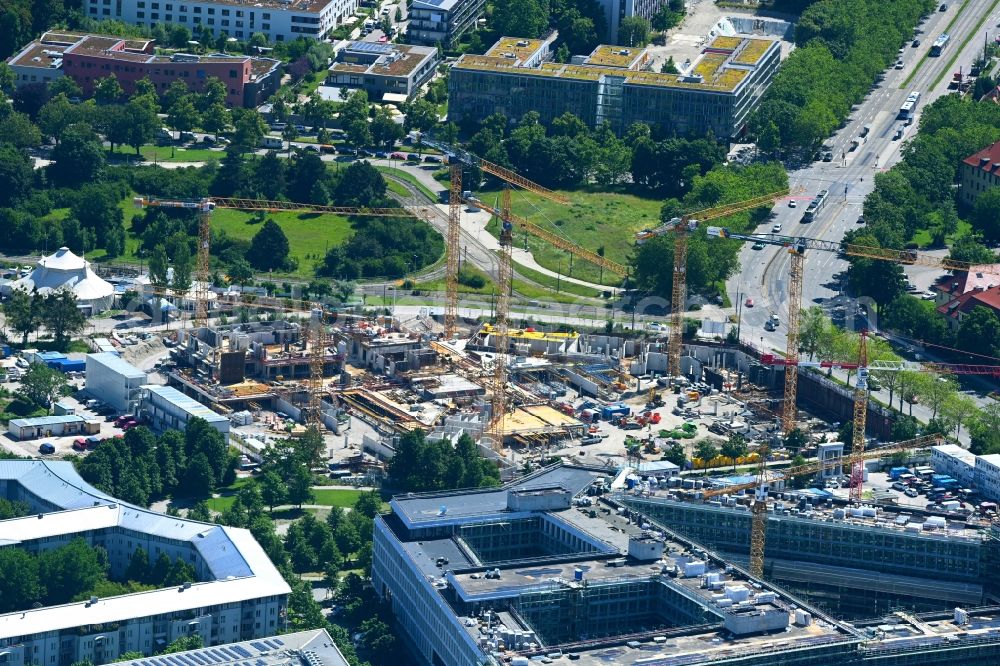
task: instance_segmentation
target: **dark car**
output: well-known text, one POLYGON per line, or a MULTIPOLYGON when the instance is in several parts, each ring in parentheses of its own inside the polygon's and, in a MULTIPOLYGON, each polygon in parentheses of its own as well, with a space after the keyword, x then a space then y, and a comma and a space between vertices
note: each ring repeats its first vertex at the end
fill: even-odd
POLYGON ((920 46, 920 40, 918 39, 914 39, 912 42, 911 46, 914 48, 916 48, 920 46))
POLYGON ((420 155, 411 153, 407 155, 407 160, 410 161, 417 161, 417 162, 421 161, 421 159, 420 155))
POLYGON ((215 139, 212 137, 208 135, 204 135, 202 138, 202 142, 207 145, 211 145, 215 144, 215 139))
POLYGON ((375 156, 382 159, 388 159, 390 154, 386 151, 376 151, 375 156))
POLYGON ((53 444, 46 442, 39 445, 39 452, 42 454, 55 454, 55 448, 53 444))
POLYGON ((429 163, 442 163, 442 158, 438 156, 434 155, 429 155, 424 157, 424 162, 429 163))

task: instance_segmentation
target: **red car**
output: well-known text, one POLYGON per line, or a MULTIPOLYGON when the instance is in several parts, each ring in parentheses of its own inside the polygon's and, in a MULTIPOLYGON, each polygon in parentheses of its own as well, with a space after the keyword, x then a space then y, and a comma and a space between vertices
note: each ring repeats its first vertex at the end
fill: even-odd
POLYGON ((129 420, 121 426, 122 430, 126 431, 138 425, 138 422, 134 420, 129 420))
POLYGON ((748 307, 752 307, 754 306, 754 302, 752 298, 747 298, 745 301, 745 306, 748 307))
POLYGON ((87 440, 84 438, 78 438, 73 442, 72 446, 73 450, 82 451, 86 450, 87 446, 87 440))

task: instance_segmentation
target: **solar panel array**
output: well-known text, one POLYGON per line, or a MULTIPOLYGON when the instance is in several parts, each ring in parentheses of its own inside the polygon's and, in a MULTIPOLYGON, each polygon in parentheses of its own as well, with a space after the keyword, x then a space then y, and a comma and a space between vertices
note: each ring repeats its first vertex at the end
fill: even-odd
MULTIPOLYGON (((185 653, 166 655, 144 659, 134 662, 134 666, 219 666, 223 665, 242 666, 266 666, 266 662, 242 645, 234 644, 222 647, 213 647, 185 653)), ((249 645, 260 654, 283 649, 284 642, 279 638, 252 641, 249 645)))

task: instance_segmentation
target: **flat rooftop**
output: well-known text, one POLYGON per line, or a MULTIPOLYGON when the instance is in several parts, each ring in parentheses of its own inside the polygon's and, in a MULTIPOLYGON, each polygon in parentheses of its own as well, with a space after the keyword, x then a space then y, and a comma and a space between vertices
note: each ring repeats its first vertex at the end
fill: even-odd
POLYGON ((368 42, 351 42, 337 55, 344 60, 335 62, 329 67, 330 72, 368 73, 372 75, 391 76, 407 76, 431 59, 436 58, 437 53, 435 48, 398 44, 383 44, 368 42), (368 58, 375 57, 375 61, 371 63, 363 63, 352 60, 364 57, 368 58))
POLYGON ((597 478, 606 475, 596 470, 569 466, 560 467, 525 477, 513 485, 498 489, 462 491, 456 492, 411 494, 394 496, 390 502, 393 510, 408 526, 417 527, 434 524, 450 524, 464 522, 471 517, 488 517, 507 512, 507 489, 526 489, 548 487, 559 485, 575 494, 582 491, 597 478))
POLYGON ((117 662, 120 666, 187 666, 205 664, 212 666, 243 666, 251 663, 257 666, 347 666, 347 662, 335 645, 326 630, 321 629, 285 634, 272 637, 226 644, 221 646, 196 649, 152 658, 144 657, 140 659, 117 662))
POLYGON ((145 380, 147 376, 145 372, 121 358, 118 354, 111 352, 101 352, 87 355, 87 361, 92 361, 103 366, 125 378, 132 379, 140 379, 145 380))
POLYGON ((192 417, 202 418, 210 423, 228 422, 227 418, 172 387, 155 385, 144 385, 142 388, 182 410, 192 417))
POLYGON ((668 88, 700 89, 732 92, 744 81, 770 51, 780 49, 779 40, 751 36, 715 37, 694 62, 688 76, 627 68, 638 66, 643 59, 643 52, 611 46, 599 46, 584 64, 567 64, 545 62, 538 66, 528 67, 523 64, 541 45, 539 40, 521 40, 504 37, 483 55, 463 55, 453 66, 459 69, 500 73, 522 76, 537 76, 586 81, 596 81, 605 76, 624 77, 626 84, 668 88), (516 47, 521 42, 529 42, 528 46, 516 47), (620 55, 625 50, 630 52, 626 55, 620 55))

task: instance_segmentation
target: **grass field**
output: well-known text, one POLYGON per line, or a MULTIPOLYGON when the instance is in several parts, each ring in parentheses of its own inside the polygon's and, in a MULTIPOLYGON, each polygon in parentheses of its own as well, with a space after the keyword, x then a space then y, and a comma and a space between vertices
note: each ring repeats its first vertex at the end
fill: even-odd
MULTIPOLYGON (((220 150, 211 150, 203 148, 194 148, 188 149, 179 147, 146 145, 140 148, 140 153, 145 160, 159 162, 203 162, 211 159, 222 160, 226 154, 220 150)), ((123 160, 126 158, 135 159, 135 149, 129 146, 116 146, 114 154, 123 160)))
MULTIPOLYGON (((363 491, 345 488, 324 488, 314 490, 315 500, 309 504, 332 507, 334 506, 347 508, 352 506, 363 491)), ((232 506, 239 488, 246 483, 247 479, 241 479, 232 486, 220 490, 220 497, 214 497, 207 500, 208 507, 213 511, 222 512, 232 506)))
MULTIPOLYGON (((288 239, 290 248, 290 256, 298 261, 298 268, 289 274, 298 277, 312 278, 314 264, 322 259, 328 249, 344 242, 352 232, 349 222, 346 218, 333 215, 289 212, 268 214, 281 227, 288 239)), ((213 229, 225 231, 230 237, 249 240, 259 230, 260 225, 252 224, 252 213, 227 209, 218 209, 213 212, 212 221, 213 229)), ((139 239, 132 234, 132 217, 143 212, 135 208, 130 197, 120 204, 124 214, 126 231, 126 252, 115 261, 138 262, 139 239)), ((57 209, 42 219, 62 219, 69 213, 68 209, 57 209)), ((103 249, 88 254, 88 259, 101 259, 104 255, 103 249)))
MULTIPOLYGON (((958 238, 966 234, 971 232, 971 225, 967 220, 959 219, 955 232, 946 236, 945 241, 949 246, 958 238)), ((928 249, 932 241, 932 236, 929 230, 924 229, 915 233, 910 242, 916 243, 922 249, 928 249)))
MULTIPOLYGON (((648 199, 626 194, 593 191, 584 189, 571 192, 563 192, 571 201, 570 206, 564 206, 524 191, 516 190, 512 199, 512 212, 593 251, 604 245, 607 259, 628 265, 630 255, 634 248, 634 232, 658 224, 662 201, 655 199, 648 199)), ((567 253, 530 236, 527 244, 537 262, 547 268, 588 282, 617 285, 621 279, 605 270, 602 281, 601 270, 588 262, 574 258, 571 270, 567 253)), ((518 247, 524 247, 524 233, 515 233, 515 242, 518 247)), ((482 193, 484 201, 490 202, 495 193, 482 193)), ((497 225, 492 221, 488 229, 495 234, 497 225)))

